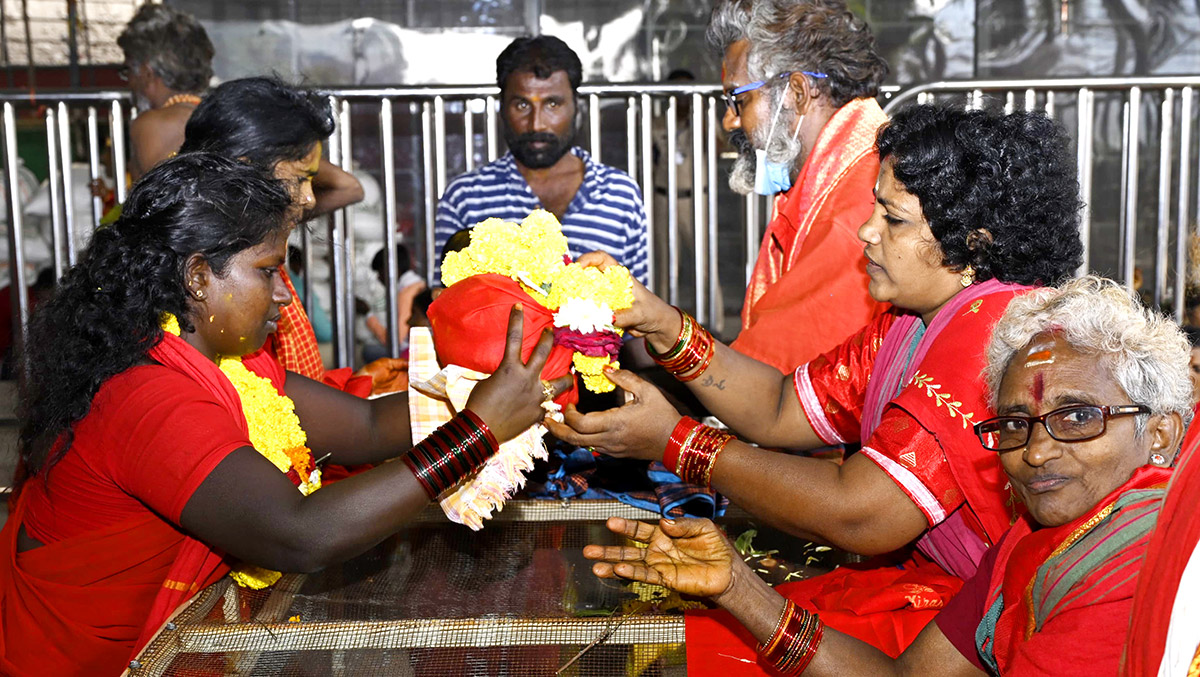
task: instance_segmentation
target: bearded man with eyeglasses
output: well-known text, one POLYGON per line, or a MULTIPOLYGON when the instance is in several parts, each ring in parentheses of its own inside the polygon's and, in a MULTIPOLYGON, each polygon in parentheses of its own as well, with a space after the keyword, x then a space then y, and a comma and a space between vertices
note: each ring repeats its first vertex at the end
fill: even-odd
POLYGON ((855 231, 871 214, 879 161, 874 147, 877 131, 888 119, 874 99, 888 71, 866 23, 849 11, 843 0, 721 0, 714 9, 706 37, 721 58, 726 107, 723 126, 739 154, 729 180, 736 193, 776 195, 773 218, 765 233, 742 311, 742 331, 731 347, 788 373, 844 339, 875 316, 881 307, 869 297, 863 255, 855 231))

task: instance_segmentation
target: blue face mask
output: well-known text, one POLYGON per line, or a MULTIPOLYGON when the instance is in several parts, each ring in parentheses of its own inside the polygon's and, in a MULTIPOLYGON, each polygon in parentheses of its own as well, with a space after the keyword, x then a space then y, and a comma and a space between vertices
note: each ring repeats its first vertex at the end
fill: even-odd
MULTIPOLYGON (((757 194, 767 196, 787 191, 792 187, 791 168, 791 162, 780 162, 768 160, 766 151, 762 149, 755 149, 756 161, 754 190, 757 194)), ((767 138, 772 139, 775 125, 782 107, 782 100, 772 119, 767 138)), ((793 142, 798 137, 804 116, 801 114, 792 138, 793 142)))

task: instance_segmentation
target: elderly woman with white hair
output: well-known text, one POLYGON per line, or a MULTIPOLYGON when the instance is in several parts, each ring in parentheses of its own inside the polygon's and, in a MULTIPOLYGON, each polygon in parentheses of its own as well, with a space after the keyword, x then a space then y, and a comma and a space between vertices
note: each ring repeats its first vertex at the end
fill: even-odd
POLYGON ((1040 289, 1012 300, 994 331, 988 351, 987 377, 997 416, 974 425, 982 445, 998 454, 1015 496, 1026 511, 986 554, 975 576, 897 660, 854 638, 824 627, 817 615, 796 607, 756 577, 713 523, 705 520, 662 520, 657 526, 611 517, 607 527, 648 547, 586 547, 598 577, 640 580, 709 598, 732 613, 759 642, 759 663, 784 675, 901 674, 1117 674, 1129 625, 1134 585, 1182 435, 1192 411, 1187 342, 1174 323, 1142 307, 1115 282, 1087 276, 1055 288, 1040 289))

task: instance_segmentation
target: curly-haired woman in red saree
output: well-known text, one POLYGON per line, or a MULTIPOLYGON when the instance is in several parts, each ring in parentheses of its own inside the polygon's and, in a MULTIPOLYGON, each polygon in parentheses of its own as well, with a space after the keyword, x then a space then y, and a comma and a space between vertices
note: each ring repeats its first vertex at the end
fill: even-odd
MULTIPOLYGON (((897 656, 976 569, 982 556, 1016 518, 1011 494, 995 454, 982 449, 969 426, 992 415, 981 374, 990 329, 1013 298, 1033 287, 1070 276, 1080 262, 1077 183, 1065 132, 1041 113, 996 114, 916 105, 897 113, 878 138, 881 166, 874 214, 860 229, 871 296, 894 307, 836 348, 782 378, 777 370, 715 343, 693 320, 638 286, 633 308, 618 314, 616 322, 645 337, 655 359, 687 385, 706 407, 746 442, 682 419, 658 392, 631 374, 617 371, 613 380, 635 396, 625 407, 584 416, 572 411, 551 432, 572 443, 664 463, 691 482, 710 485, 759 518, 796 535, 858 553, 890 558, 780 587, 784 594, 820 612, 828 624, 897 656), (863 448, 840 463, 778 453, 770 448, 808 449, 857 442, 863 448)), ((753 642, 726 613, 689 614, 687 638, 691 669, 721 674, 753 659, 753 642)))
POLYGON ((291 198, 283 183, 251 165, 207 153, 188 153, 155 166, 133 189, 118 222, 97 232, 81 260, 31 322, 19 446, 30 475, 0 536, 0 673, 8 675, 117 674, 180 604, 235 566, 240 580, 259 586, 280 571, 312 571, 362 552, 401 528, 432 499, 482 463, 504 442, 543 418, 542 400, 567 389, 572 379, 539 380, 551 346, 549 334, 523 342, 521 310, 511 311, 504 355, 493 376, 478 385, 460 414, 417 445, 411 445, 406 395, 366 401, 282 368, 272 357, 258 351, 293 296, 278 273, 285 256, 291 198), (335 463, 373 463, 404 456, 322 489, 315 459, 328 454, 335 463))

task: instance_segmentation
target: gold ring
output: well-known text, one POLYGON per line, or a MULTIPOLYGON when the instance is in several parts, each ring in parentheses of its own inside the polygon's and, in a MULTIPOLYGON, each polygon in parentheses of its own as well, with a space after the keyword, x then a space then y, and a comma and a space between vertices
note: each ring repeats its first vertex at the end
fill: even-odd
POLYGON ((555 387, 547 380, 541 380, 543 394, 545 402, 550 402, 554 400, 555 396, 555 387))

